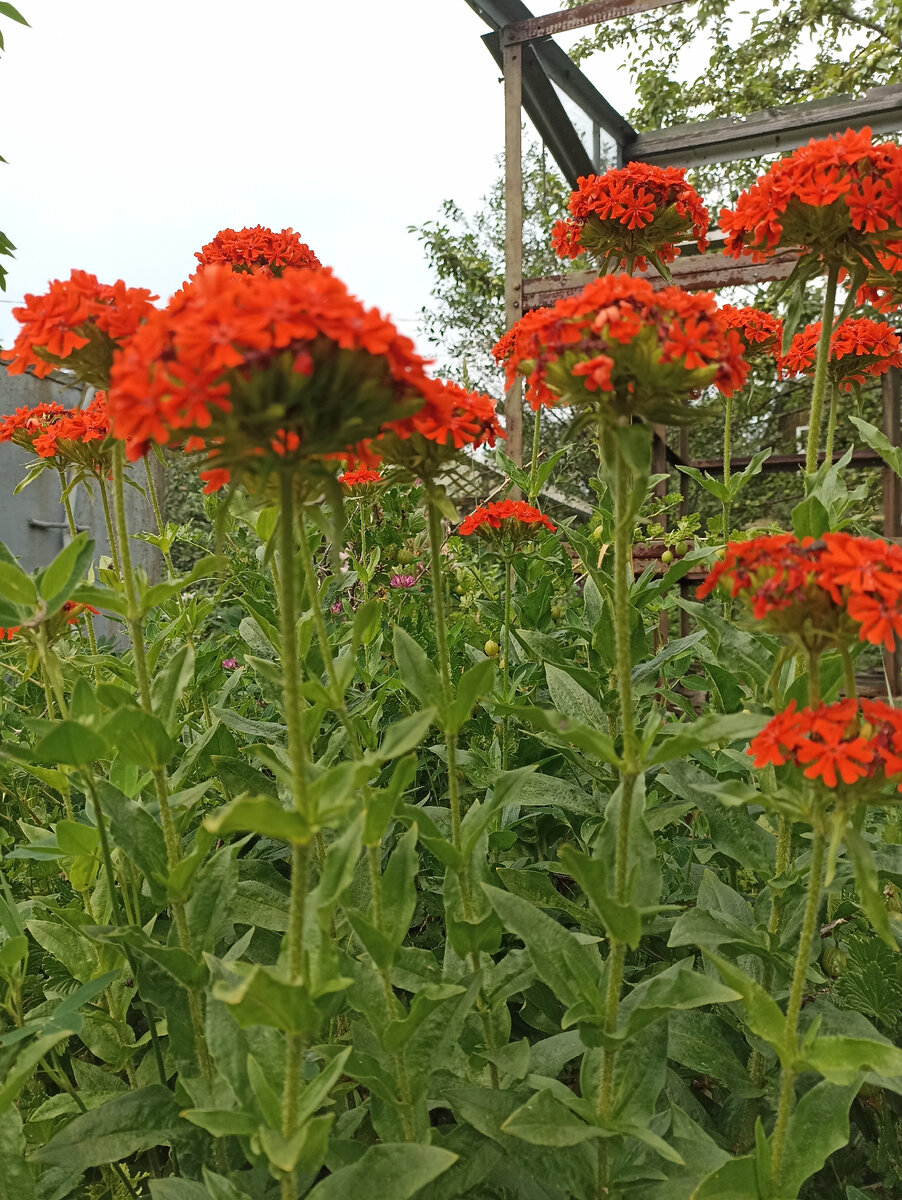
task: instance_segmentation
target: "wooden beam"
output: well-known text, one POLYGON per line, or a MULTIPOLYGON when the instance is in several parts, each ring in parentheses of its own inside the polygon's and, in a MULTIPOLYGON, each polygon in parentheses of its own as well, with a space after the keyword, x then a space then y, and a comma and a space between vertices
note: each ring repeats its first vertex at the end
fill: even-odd
MULTIPOLYGON (((736 260, 723 254, 688 255, 679 257, 670 267, 674 283, 688 291, 713 290, 729 286, 745 285, 787 279, 798 259, 798 254, 790 251, 780 251, 763 263, 753 263, 749 258, 736 260)), ((581 271, 524 280, 523 300, 525 310, 548 306, 567 296, 578 294, 590 282, 598 278, 598 271, 581 271)), ((657 291, 669 285, 656 272, 649 271, 646 276, 657 291)))
POLYGON ((767 109, 747 116, 709 120, 641 133, 625 148, 626 160, 656 164, 692 167, 793 150, 811 139, 843 131, 848 127, 870 126, 874 132, 891 133, 902 129, 902 84, 871 89, 861 97, 842 96, 767 109))
POLYGON ((541 38, 627 16, 684 2, 681 0, 590 0, 569 10, 531 18, 507 25, 502 31, 502 44, 507 45, 521 44, 541 38))
MULTIPOLYGON (((521 121, 523 48, 517 44, 503 47, 505 164, 505 318, 507 327, 511 328, 523 314, 522 243, 523 227, 523 198, 521 121)), ((506 453, 518 465, 522 465, 522 417, 523 387, 522 378, 518 377, 507 391, 505 406, 506 453)))

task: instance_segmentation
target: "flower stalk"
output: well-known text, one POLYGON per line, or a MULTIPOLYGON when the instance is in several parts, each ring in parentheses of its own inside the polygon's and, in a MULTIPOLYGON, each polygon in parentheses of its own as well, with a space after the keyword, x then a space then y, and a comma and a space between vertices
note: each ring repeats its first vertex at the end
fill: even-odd
POLYGON ((833 329, 839 266, 831 263, 827 270, 820 336, 818 342, 815 373, 812 391, 805 471, 806 477, 815 474, 818 468, 818 455, 820 431, 829 373, 830 346, 833 329))

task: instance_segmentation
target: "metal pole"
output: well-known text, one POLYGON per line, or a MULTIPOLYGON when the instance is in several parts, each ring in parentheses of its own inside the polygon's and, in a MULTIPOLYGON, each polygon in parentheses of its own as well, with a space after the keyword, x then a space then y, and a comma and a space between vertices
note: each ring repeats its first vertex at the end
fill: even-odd
MULTIPOLYGON (((521 123, 522 85, 522 47, 518 45, 503 45, 503 62, 505 118, 505 324, 509 330, 522 316, 522 245, 523 199, 521 123)), ((522 379, 517 379, 508 391, 505 402, 506 442, 505 451, 514 462, 522 466, 522 379)))

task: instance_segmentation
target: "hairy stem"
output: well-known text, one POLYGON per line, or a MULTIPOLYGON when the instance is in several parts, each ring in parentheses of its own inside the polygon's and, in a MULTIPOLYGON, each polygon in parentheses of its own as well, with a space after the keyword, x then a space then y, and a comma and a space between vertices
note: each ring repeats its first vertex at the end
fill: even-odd
POLYGON ((540 439, 542 406, 535 410, 529 488, 529 499, 534 502, 538 494, 537 476, 538 472, 538 463, 540 451, 540 439))
POLYGON ((798 1049, 798 1021, 812 942, 815 932, 821 895, 825 848, 825 837, 821 831, 814 831, 812 839, 807 898, 786 1013, 783 1050, 784 1056, 780 1094, 771 1148, 771 1183, 773 1194, 779 1195, 787 1130, 793 1097, 796 1074, 791 1065, 798 1049))
MULTIPOLYGON (((510 666, 510 640, 513 572, 512 563, 508 560, 505 564, 505 585, 503 642, 502 692, 505 704, 510 703, 509 688, 510 666)), ((502 719, 501 760, 501 769, 506 770, 508 766, 509 750, 510 726, 509 718, 506 714, 502 719)))
POLYGON ((825 290, 821 331, 818 343, 815 372, 812 393, 806 458, 805 475, 813 475, 818 469, 818 454, 820 430, 829 371, 830 346, 833 329, 838 273, 839 268, 832 263, 828 268, 825 290))

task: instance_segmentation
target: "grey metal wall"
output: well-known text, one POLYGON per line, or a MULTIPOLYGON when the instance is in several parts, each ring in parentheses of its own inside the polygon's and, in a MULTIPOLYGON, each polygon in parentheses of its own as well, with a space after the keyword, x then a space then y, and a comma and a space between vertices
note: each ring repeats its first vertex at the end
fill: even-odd
MULTIPOLYGON (((20 560, 24 569, 31 571, 47 564, 69 539, 65 512, 60 500, 60 485, 55 471, 46 471, 16 496, 14 490, 34 460, 32 455, 9 443, 0 446, 0 538, 20 560)), ((0 417, 12 414, 18 408, 54 402, 73 407, 81 404, 81 388, 72 386, 64 374, 55 372, 41 381, 30 374, 10 376, 0 364, 0 417)), ((100 497, 93 504, 85 488, 77 488, 71 498, 78 528, 88 528, 96 542, 98 555, 110 554, 100 497)), ((157 531, 151 504, 145 494, 127 486, 125 502, 131 531, 157 531)), ((145 569, 152 581, 160 580, 163 564, 160 554, 146 543, 132 539, 130 545, 133 561, 145 569)), ((152 459, 161 504, 165 504, 165 480, 156 460, 152 459)), ((144 464, 136 464, 132 471, 136 484, 145 485, 144 464)))

